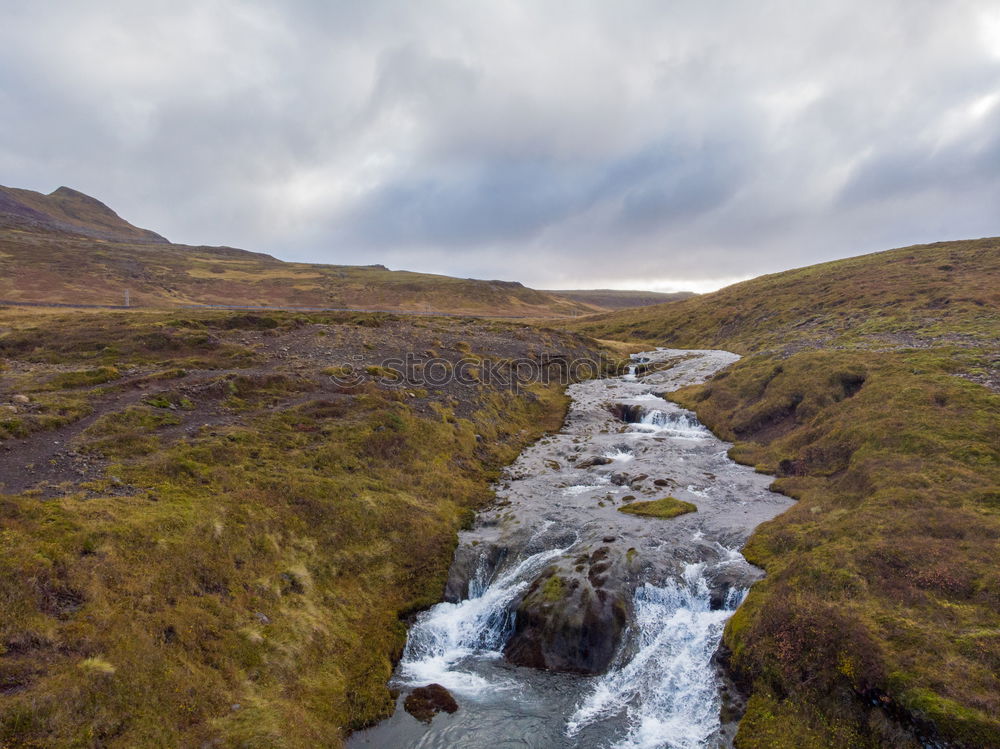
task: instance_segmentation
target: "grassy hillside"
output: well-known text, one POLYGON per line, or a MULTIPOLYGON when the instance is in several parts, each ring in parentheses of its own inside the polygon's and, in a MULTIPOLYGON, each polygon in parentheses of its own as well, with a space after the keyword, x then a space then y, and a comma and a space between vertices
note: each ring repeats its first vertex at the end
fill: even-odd
POLYGON ((158 235, 128 224, 100 202, 64 187, 47 196, 29 191, 0 187, 0 300, 76 304, 121 305, 128 288, 133 306, 172 307, 191 304, 374 309, 402 311, 533 317, 571 316, 594 311, 591 306, 526 288, 518 282, 486 281, 390 270, 380 266, 341 266, 284 262, 267 255, 223 247, 196 247, 171 244, 158 235))
POLYGON ((732 457, 778 477, 774 488, 800 500, 792 510, 757 529, 744 553, 768 572, 728 625, 725 636, 732 668, 752 694, 737 738, 738 747, 917 747, 923 744, 969 747, 1000 747, 1000 488, 1000 241, 993 239, 906 248, 763 277, 691 300, 584 321, 578 327, 594 335, 657 341, 661 345, 729 348, 748 356, 704 385, 686 389, 673 396, 734 445, 732 457))
POLYGON ((588 305, 596 309, 613 310, 647 306, 681 300, 695 296, 694 292, 684 292, 666 293, 643 291, 597 289, 593 290, 550 290, 543 292, 552 296, 588 305))
POLYGON ((346 731, 390 714, 394 702, 385 686, 405 638, 401 617, 440 598, 459 527, 490 494, 488 485, 528 442, 561 423, 565 397, 553 378, 564 364, 545 355, 584 356, 591 352, 581 338, 506 323, 383 315, 93 312, 49 313, 0 310, 0 730, 0 747, 180 746, 337 747, 346 731), (539 381, 518 393, 484 376, 488 364, 524 358, 538 362, 539 381), (425 363, 453 370, 464 359, 466 379, 432 386, 420 381, 425 363), (410 351, 419 355, 404 372, 384 368, 384 360, 410 351))
POLYGON ((849 346, 886 347, 948 343, 967 345, 997 337, 997 310, 1000 305, 1000 237, 909 247, 827 263, 761 277, 680 302, 590 317, 573 323, 572 328, 596 337, 669 342, 680 346, 727 346, 740 353, 775 347, 793 351, 796 347, 849 346))

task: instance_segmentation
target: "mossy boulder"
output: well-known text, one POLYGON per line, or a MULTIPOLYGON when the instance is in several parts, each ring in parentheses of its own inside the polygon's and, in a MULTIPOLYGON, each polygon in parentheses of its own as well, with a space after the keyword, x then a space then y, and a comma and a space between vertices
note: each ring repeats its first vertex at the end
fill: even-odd
POLYGON ((552 567, 536 579, 516 608, 515 630, 504 651, 506 658, 517 665, 556 671, 586 674, 599 674, 607 670, 620 644, 625 625, 629 618, 632 604, 632 591, 626 580, 627 564, 623 559, 610 560, 608 547, 601 547, 589 555, 584 555, 576 560, 572 568, 552 567))
POLYGON ((636 515, 668 519, 692 512, 696 512, 697 508, 694 504, 671 497, 667 497, 649 501, 632 502, 618 508, 619 512, 636 515))
POLYGON ((441 712, 452 714, 458 710, 458 705, 454 698, 448 690, 440 684, 434 683, 415 689, 406 698, 404 702, 404 709, 420 722, 430 723, 437 714, 441 712))

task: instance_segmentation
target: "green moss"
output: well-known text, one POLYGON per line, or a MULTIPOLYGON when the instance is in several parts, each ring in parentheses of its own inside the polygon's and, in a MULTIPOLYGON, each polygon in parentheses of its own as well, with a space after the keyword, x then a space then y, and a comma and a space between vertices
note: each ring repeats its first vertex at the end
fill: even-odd
POLYGON ((552 575, 546 582, 541 589, 541 596, 544 601, 549 602, 557 602, 562 600, 566 594, 566 585, 564 580, 557 575, 552 575))
POLYGON ((44 388, 53 390, 98 385, 118 379, 122 376, 116 367, 104 366, 93 369, 61 373, 53 377, 45 384, 44 388))
POLYGON ((619 512, 636 515, 669 519, 681 515, 698 511, 694 504, 671 497, 666 497, 657 500, 633 502, 617 508, 619 512))

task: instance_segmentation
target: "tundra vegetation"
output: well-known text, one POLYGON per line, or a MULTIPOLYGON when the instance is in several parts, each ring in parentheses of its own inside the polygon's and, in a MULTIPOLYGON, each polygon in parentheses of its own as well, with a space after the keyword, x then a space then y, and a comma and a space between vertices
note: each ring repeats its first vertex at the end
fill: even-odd
POLYGON ((1000 747, 1000 378, 1000 239, 989 239, 905 248, 762 277, 696 299, 582 320, 572 327, 595 336, 675 346, 727 348, 745 358, 704 384, 671 395, 719 435, 734 442, 731 457, 777 477, 773 488, 799 500, 790 511, 758 528, 744 554, 768 572, 728 624, 725 635, 731 669, 751 695, 737 737, 737 747, 917 747, 928 741, 963 747, 1000 747))
POLYGON ((539 364, 537 380, 518 392, 495 383, 420 387, 403 372, 395 385, 369 375, 387 359, 415 349, 455 362, 474 350, 484 360, 543 360, 542 351, 571 358, 596 354, 590 342, 574 334, 543 331, 518 324, 459 319, 396 318, 390 315, 60 312, 0 310, 0 464, 0 746, 338 746, 347 732, 390 714, 394 703, 386 684, 405 640, 404 618, 440 599, 459 527, 491 496, 489 485, 526 444, 561 423, 566 401, 558 381, 565 361, 552 356, 539 364), (359 380, 346 385, 329 373, 360 372, 359 380))

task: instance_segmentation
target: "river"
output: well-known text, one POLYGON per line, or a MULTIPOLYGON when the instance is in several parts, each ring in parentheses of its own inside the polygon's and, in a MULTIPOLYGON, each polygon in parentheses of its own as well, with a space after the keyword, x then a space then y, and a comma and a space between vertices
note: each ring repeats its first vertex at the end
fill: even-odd
POLYGON ((347 746, 393 749, 607 747, 617 749, 689 749, 730 745, 735 725, 719 719, 729 689, 714 658, 725 623, 760 573, 738 553, 756 525, 783 512, 792 501, 767 489, 772 479, 728 459, 728 445, 711 434, 692 414, 660 396, 682 386, 699 383, 739 358, 729 352, 660 349, 636 355, 629 375, 574 384, 567 390, 573 401, 562 429, 526 449, 498 483, 495 506, 479 514, 475 527, 460 534, 445 601, 420 614, 410 628, 406 648, 390 685, 402 692, 393 717, 351 737, 347 746), (439 713, 429 725, 417 721, 401 708, 408 691, 434 682, 450 689, 460 707, 454 714, 439 713), (698 511, 668 519, 620 513, 625 504, 669 496, 694 504, 698 511))

